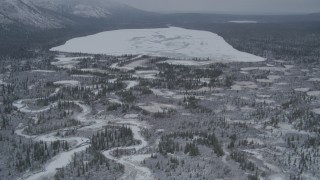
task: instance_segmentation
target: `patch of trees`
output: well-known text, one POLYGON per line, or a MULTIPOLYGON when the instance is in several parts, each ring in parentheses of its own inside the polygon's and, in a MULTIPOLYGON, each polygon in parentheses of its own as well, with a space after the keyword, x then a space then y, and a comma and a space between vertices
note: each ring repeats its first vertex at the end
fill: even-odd
POLYGON ((194 89, 203 86, 211 86, 215 85, 213 84, 219 76, 221 76, 223 72, 220 68, 198 68, 180 65, 172 65, 165 63, 159 63, 157 65, 160 71, 159 76, 159 77, 163 79, 163 82, 165 86, 169 89, 184 88, 189 90, 190 89, 194 89), (209 78, 211 83, 201 82, 200 78, 209 78))
POLYGON ((195 156, 200 155, 200 153, 198 147, 195 143, 186 143, 186 145, 184 149, 184 153, 187 154, 189 154, 191 156, 195 156))
POLYGON ((160 153, 164 155, 168 153, 174 154, 176 152, 182 151, 187 154, 191 156, 194 156, 201 155, 197 146, 200 145, 211 147, 217 155, 218 156, 223 156, 224 152, 219 142, 214 133, 200 132, 192 132, 186 131, 188 132, 175 132, 170 134, 164 135, 161 136, 161 139, 158 146, 159 152, 160 153), (183 150, 179 143, 175 140, 177 138, 181 138, 187 140, 185 141, 191 140, 191 143, 187 142, 183 150))
POLYGON ((135 102, 136 97, 131 90, 127 91, 123 90, 124 91, 119 91, 116 93, 119 97, 120 95, 120 97, 123 102, 132 103, 134 100, 135 102))
POLYGON ((210 147, 212 147, 214 151, 217 155, 219 157, 224 155, 224 152, 220 144, 219 143, 219 142, 214 133, 210 134, 203 134, 203 136, 199 138, 196 139, 196 142, 199 144, 204 145, 210 147))
POLYGON ((230 155, 231 159, 232 159, 237 162, 240 163, 240 166, 242 170, 246 170, 255 171, 257 168, 254 163, 248 160, 247 159, 244 153, 240 152, 232 152, 230 155))
POLYGON ((106 126, 104 130, 104 131, 97 132, 97 134, 92 136, 91 139, 91 147, 97 150, 106 150, 114 147, 129 146, 136 144, 137 144, 137 140, 134 140, 133 135, 133 133, 130 127, 126 127, 124 125, 120 127, 116 126, 106 126))
POLYGON ((184 96, 183 102, 182 102, 185 107, 185 108, 189 109, 193 112, 195 111, 199 113, 211 113, 212 111, 212 110, 200 105, 199 103, 199 99, 198 99, 194 96, 186 96, 185 98, 184 96))
POLYGON ((14 109, 12 105, 16 97, 14 93, 15 87, 14 85, 8 84, 4 84, 0 85, 0 97, 2 97, 2 105, 0 107, 0 113, 5 113, 9 114, 14 109))
POLYGON ((107 111, 114 111, 119 110, 117 109, 122 107, 122 105, 121 104, 115 103, 111 103, 109 106, 108 104, 107 111))
POLYGON ((93 148, 90 147, 85 150, 85 152, 75 153, 72 157, 72 159, 69 164, 65 167, 58 169, 54 177, 55 180, 72 179, 76 178, 91 179, 96 175, 103 176, 107 179, 114 179, 120 174, 124 172, 124 166, 120 164, 114 163, 113 161, 109 160, 99 151, 93 148), (106 173, 108 174, 103 174, 106 173))

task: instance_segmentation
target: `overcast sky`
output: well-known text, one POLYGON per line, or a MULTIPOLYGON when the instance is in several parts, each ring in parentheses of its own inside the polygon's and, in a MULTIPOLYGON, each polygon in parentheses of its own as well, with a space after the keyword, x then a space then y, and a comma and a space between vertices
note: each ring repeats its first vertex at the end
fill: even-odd
POLYGON ((160 12, 203 12, 222 13, 245 14, 294 14, 316 12, 320 12, 320 0, 117 0, 123 2, 124 2, 135 7, 146 10, 160 12))

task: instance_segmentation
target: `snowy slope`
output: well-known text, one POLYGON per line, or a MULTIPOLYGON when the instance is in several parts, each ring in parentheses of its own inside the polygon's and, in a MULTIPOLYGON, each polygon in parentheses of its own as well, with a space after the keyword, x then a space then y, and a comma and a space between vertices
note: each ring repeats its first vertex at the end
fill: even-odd
POLYGON ((30 27, 46 29, 61 28, 69 26, 75 24, 79 23, 83 23, 83 20, 87 21, 91 18, 98 19, 107 19, 112 15, 118 12, 124 12, 131 9, 131 7, 107 0, 0 0, 0 25, 9 24, 22 25, 30 27))
POLYGON ((120 6, 115 3, 111 2, 107 0, 23 0, 25 1, 36 6, 56 12, 64 14, 74 15, 79 17, 88 18, 106 18, 113 13, 109 12, 113 7, 118 6, 120 6))
POLYGON ((108 31, 85 37, 76 38, 68 41, 64 45, 50 49, 54 51, 73 52, 80 52, 87 53, 119 55, 126 54, 142 54, 182 59, 200 58, 205 59, 209 58, 213 62, 222 61, 226 62, 233 61, 238 61, 249 62, 262 61, 265 59, 254 55, 236 50, 221 37, 213 33, 205 31, 192 30, 174 27, 169 28, 149 29, 127 29, 112 31, 108 31))
POLYGON ((1 0, 0 3, 0 13, 2 17, 5 17, 6 21, 1 23, 6 23, 11 22, 20 23, 25 25, 37 27, 42 28, 56 28, 61 26, 61 21, 57 18, 53 18, 52 16, 45 14, 36 7, 31 4, 26 3, 21 0, 1 0))

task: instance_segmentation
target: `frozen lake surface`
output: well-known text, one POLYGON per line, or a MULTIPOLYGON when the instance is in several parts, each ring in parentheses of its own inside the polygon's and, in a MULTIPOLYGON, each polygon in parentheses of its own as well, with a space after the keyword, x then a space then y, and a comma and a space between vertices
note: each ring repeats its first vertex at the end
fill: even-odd
POLYGON ((217 62, 229 61, 252 62, 263 61, 264 58, 243 52, 237 50, 230 45, 219 35, 206 31, 193 30, 175 27, 171 27, 167 28, 145 29, 127 29, 108 31, 84 37, 75 38, 68 41, 63 45, 51 49, 52 51, 73 52, 78 52, 94 54, 122 55, 125 54, 139 54, 165 57, 183 59, 199 58, 204 59, 208 58, 212 61, 217 62))

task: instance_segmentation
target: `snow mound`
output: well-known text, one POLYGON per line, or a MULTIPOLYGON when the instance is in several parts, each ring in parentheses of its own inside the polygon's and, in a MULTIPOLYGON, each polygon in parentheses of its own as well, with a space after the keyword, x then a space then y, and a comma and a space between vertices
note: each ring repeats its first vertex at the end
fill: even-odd
POLYGON ((135 54, 141 54, 182 59, 185 59, 199 58, 209 60, 207 62, 226 62, 234 61, 241 62, 252 62, 263 61, 266 59, 254 55, 236 50, 221 37, 219 35, 206 31, 193 30, 174 27, 167 28, 145 29, 125 29, 112 31, 108 31, 84 37, 75 38, 68 41, 63 45, 51 49, 52 51, 73 52, 78 52, 94 54, 108 54, 112 55, 135 54))

